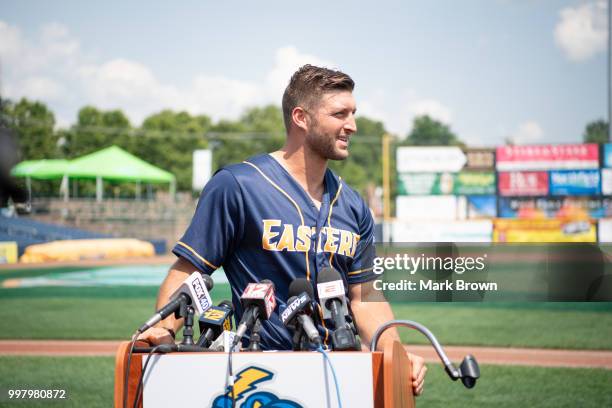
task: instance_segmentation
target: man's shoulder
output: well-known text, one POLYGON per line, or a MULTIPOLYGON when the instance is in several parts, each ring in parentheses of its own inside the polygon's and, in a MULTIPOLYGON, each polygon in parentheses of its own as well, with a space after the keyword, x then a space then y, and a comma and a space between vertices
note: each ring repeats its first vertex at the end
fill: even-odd
POLYGON ((329 168, 329 172, 335 185, 333 189, 337 191, 337 189, 341 188, 342 195, 344 196, 344 199, 349 200, 349 202, 356 204, 360 206, 365 205, 365 201, 359 192, 358 192, 351 186, 341 177, 337 175, 329 168))
POLYGON ((221 174, 225 176, 231 175, 239 183, 243 182, 245 177, 250 178, 257 170, 257 169, 265 165, 266 161, 265 154, 251 157, 239 163, 230 164, 223 167, 216 173, 216 175, 221 174))
POLYGON ((369 214, 369 210, 367 205, 361 194, 348 184, 345 180, 338 176, 329 168, 329 172, 334 181, 333 191, 337 192, 333 195, 339 195, 336 197, 331 197, 337 201, 341 201, 354 213, 355 217, 360 218, 366 215, 366 210, 369 214), (338 194, 339 189, 340 193, 338 194))

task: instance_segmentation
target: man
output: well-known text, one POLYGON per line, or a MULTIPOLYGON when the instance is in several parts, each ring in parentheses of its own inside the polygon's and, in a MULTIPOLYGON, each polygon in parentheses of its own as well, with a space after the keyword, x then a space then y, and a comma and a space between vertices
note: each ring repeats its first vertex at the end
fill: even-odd
MULTIPOLYGON (((163 306, 175 288, 195 270, 210 274, 222 265, 231 285, 237 320, 242 313, 239 298, 248 283, 269 279, 275 283, 278 304, 286 303, 289 285, 295 278, 306 278, 314 283, 321 268, 332 266, 340 272, 348 283, 350 304, 362 343, 368 345, 379 324, 394 319, 388 302, 361 302, 373 290, 369 283, 374 277, 371 253, 374 223, 368 207, 360 196, 327 168, 327 160, 345 160, 349 155, 349 140, 356 131, 354 81, 344 73, 306 64, 293 75, 284 93, 282 104, 287 137, 285 145, 278 151, 258 156, 220 170, 204 188, 191 224, 173 251, 179 258, 172 267, 160 289, 157 306, 163 306)), ((263 325, 261 336, 263 347, 269 349, 291 349, 291 338, 276 312, 263 325)), ((170 317, 140 336, 154 344, 170 342, 182 323, 170 317)), ((413 366, 413 388, 417 395, 422 392, 426 368, 421 357, 410 355, 413 366)), ((399 339, 397 331, 388 330, 378 345, 399 339)), ((318 326, 324 341, 329 344, 329 331, 323 326, 318 326)))

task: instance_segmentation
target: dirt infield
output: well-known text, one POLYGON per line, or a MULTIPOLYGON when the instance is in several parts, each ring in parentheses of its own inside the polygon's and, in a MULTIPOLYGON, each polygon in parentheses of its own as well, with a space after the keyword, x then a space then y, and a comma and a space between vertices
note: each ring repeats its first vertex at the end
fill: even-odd
MULTIPOLYGON (((584 367, 612 369, 612 351, 572 350, 478 347, 447 346, 445 350, 452 361, 460 362, 466 354, 473 354, 481 364, 510 365, 537 366, 546 367, 584 367)), ((114 356, 120 341, 83 341, 61 340, 0 340, 0 355, 39 356, 114 356)), ((410 346, 406 348, 411 352, 422 356, 430 363, 440 362, 432 346, 410 346)))

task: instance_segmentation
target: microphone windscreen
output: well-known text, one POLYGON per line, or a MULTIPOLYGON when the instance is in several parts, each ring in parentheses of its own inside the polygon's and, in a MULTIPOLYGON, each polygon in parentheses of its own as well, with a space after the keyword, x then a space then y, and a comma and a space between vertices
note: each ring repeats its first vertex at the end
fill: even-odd
POLYGON ((296 278, 290 285, 288 291, 288 297, 296 296, 304 292, 306 292, 311 299, 314 299, 314 290, 312 285, 308 279, 302 278, 296 278))
POLYGON ((209 275, 205 274, 201 274, 206 287, 209 292, 214 287, 214 283, 212 278, 209 275))
POLYGON ((267 279, 263 279, 265 280, 261 280, 260 283, 263 283, 272 285, 272 288, 275 289, 275 285, 274 284, 271 280, 267 279))
POLYGON ((343 281, 342 277, 341 276, 338 271, 331 267, 325 267, 319 272, 317 282, 317 284, 330 282, 339 280, 343 281))
POLYGON ((220 302, 218 306, 221 307, 223 307, 233 312, 235 310, 232 302, 228 300, 224 300, 220 302))

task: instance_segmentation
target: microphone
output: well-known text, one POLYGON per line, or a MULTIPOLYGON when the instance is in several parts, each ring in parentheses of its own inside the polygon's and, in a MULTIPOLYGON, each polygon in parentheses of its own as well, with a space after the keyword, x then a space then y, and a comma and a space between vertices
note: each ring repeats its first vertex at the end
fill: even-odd
POLYGON ((141 333, 153 326, 173 313, 179 311, 181 305, 192 305, 197 313, 201 314, 207 310, 212 306, 212 301, 208 291, 212 289, 214 285, 213 280, 208 276, 195 271, 188 277, 170 297, 170 302, 160 309, 138 329, 138 333, 141 333))
POLYGON ((205 347, 209 346, 213 339, 217 338, 224 330, 231 331, 232 327, 232 323, 231 318, 233 314, 234 310, 233 304, 229 300, 224 300, 217 306, 213 306, 207 310, 200 316, 199 321, 200 337, 197 343, 198 346, 205 347))
MULTIPOLYGON (((308 280, 304 278, 297 278, 290 284, 288 294, 289 298, 285 309, 280 315, 282 323, 287 327, 299 333, 298 326, 300 326, 303 332, 314 345, 320 346, 322 341, 318 331, 310 315, 312 314, 312 299, 314 295, 312 286, 308 280)), ((296 340, 299 342, 299 338, 296 340)))
POLYGON ((272 281, 266 279, 258 283, 249 283, 245 289, 241 297, 241 302, 243 307, 244 313, 236 331, 236 335, 234 338, 234 345, 238 343, 249 328, 250 330, 258 319, 267 320, 271 315, 276 306, 275 291, 275 287, 272 281))
POLYGON ((224 331, 213 341, 208 349, 209 351, 228 352, 232 351, 233 352, 240 352, 240 347, 236 344, 234 344, 235 333, 228 331, 224 331))
POLYGON ((334 350, 359 350, 356 337, 346 320, 349 315, 346 301, 344 281, 338 272, 330 266, 322 269, 318 276, 317 287, 319 298, 322 306, 324 319, 331 318, 336 328, 332 334, 332 345, 334 350))

